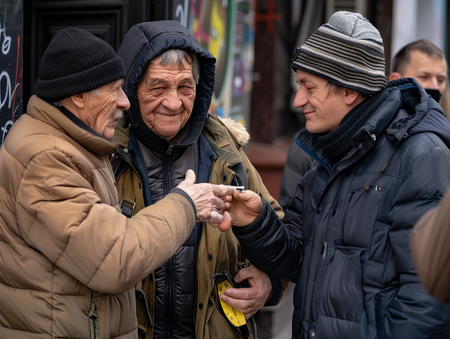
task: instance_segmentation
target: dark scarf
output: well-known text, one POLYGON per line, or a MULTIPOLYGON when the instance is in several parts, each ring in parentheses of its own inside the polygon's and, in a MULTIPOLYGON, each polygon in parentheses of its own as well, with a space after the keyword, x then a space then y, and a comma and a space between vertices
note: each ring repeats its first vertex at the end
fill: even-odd
POLYGON ((324 150, 334 161, 340 158, 350 150, 353 144, 352 139, 353 135, 365 124, 370 117, 377 109, 386 98, 388 96, 388 92, 384 91, 380 91, 356 106, 346 114, 337 128, 330 133, 317 135, 316 140, 322 146, 324 150))
MULTIPOLYGON (((132 125, 133 131, 140 143, 144 145, 148 149, 159 154, 163 155, 167 152, 169 145, 180 145, 186 138, 189 133, 190 129, 190 120, 189 119, 185 125, 171 141, 169 141, 165 138, 160 136, 154 132, 144 123, 137 125, 132 125)), ((173 156, 177 157, 183 153, 185 148, 187 145, 183 147, 173 147, 172 152, 173 156)))

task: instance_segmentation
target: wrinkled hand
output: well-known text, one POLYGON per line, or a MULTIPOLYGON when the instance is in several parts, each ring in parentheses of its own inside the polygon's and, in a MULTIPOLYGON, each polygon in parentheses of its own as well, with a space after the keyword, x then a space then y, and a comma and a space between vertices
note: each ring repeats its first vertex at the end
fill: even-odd
POLYGON ((187 170, 185 180, 180 183, 177 188, 181 189, 189 195, 195 204, 197 211, 197 221, 207 222, 213 226, 219 226, 220 223, 224 221, 224 216, 218 212, 223 210, 224 204, 223 199, 228 196, 231 196, 235 191, 234 187, 222 185, 214 185, 206 183, 195 184, 195 173, 191 170, 187 170))
POLYGON ((250 266, 240 270, 234 278, 234 280, 238 283, 247 279, 250 287, 246 288, 240 288, 226 289, 220 297, 223 302, 236 309, 244 313, 245 317, 248 319, 261 308, 262 308, 272 292, 272 285, 269 277, 263 272, 254 266, 250 266))
POLYGON ((262 202, 260 197, 252 191, 248 190, 241 192, 237 191, 231 196, 227 196, 225 199, 225 204, 223 210, 224 221, 218 227, 223 231, 227 230, 232 226, 244 226, 248 225, 254 221, 260 212, 262 207, 262 202))

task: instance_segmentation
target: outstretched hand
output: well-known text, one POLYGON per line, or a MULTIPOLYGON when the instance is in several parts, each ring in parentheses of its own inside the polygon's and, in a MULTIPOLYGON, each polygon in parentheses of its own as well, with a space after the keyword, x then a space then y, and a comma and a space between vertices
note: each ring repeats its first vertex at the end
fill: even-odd
POLYGON ((222 185, 216 185, 205 183, 195 184, 195 173, 191 170, 187 170, 185 180, 180 183, 177 188, 181 189, 187 193, 193 201, 197 210, 197 221, 206 222, 213 226, 217 227, 220 223, 224 221, 224 216, 218 211, 222 211, 224 204, 224 200, 227 196, 231 196, 235 191, 234 187, 222 185))
POLYGON ((244 226, 248 225, 254 221, 260 212, 262 207, 262 202, 260 197, 252 191, 248 190, 240 192, 236 191, 232 196, 225 197, 225 203, 222 211, 225 220, 219 224, 219 229, 223 231, 227 230, 232 226, 244 226))

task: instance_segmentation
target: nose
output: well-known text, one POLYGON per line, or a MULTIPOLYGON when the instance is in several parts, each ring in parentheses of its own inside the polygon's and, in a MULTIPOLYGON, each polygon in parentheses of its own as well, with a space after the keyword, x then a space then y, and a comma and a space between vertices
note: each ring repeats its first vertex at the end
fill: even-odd
POLYGON ((308 103, 308 99, 307 98, 304 94, 304 91, 301 85, 298 89, 293 102, 294 107, 299 108, 303 107, 304 106, 308 103))
POLYGON ((176 111, 177 110, 182 106, 182 102, 178 94, 178 93, 177 89, 171 88, 169 89, 168 89, 164 99, 161 104, 168 109, 172 111, 176 111))
POLYGON ((120 86, 118 93, 117 104, 117 108, 119 108, 123 110, 124 111, 128 110, 130 107, 130 103, 126 95, 121 87, 120 86))

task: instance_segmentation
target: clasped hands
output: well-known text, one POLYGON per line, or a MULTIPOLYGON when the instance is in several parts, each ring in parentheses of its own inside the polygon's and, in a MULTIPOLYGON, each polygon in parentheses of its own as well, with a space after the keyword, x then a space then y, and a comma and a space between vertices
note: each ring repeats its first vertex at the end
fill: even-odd
POLYGON ((253 222, 259 213, 262 207, 262 202, 260 197, 255 193, 249 190, 241 192, 237 191, 234 187, 223 185, 215 185, 207 183, 201 183, 195 184, 195 173, 191 170, 187 170, 185 180, 180 183, 177 188, 181 189, 187 193, 194 203, 197 210, 197 221, 206 222, 212 226, 217 227, 222 231, 227 231, 232 225, 237 226, 245 226, 253 222))
MULTIPOLYGON (((195 175, 192 170, 188 170, 185 179, 176 187, 183 190, 192 198, 197 210, 197 221, 206 222, 214 227, 218 227, 222 231, 228 231, 232 225, 237 226, 245 226, 253 222, 261 210, 262 206, 261 198, 253 192, 248 190, 240 192, 231 186, 203 183, 195 184, 195 175)), ((272 285, 268 276, 263 272, 254 266, 242 268, 234 278, 237 283, 247 279, 249 283, 249 288, 231 289, 227 289, 220 297, 222 301, 244 313, 247 319, 260 309, 272 292, 272 285)))

